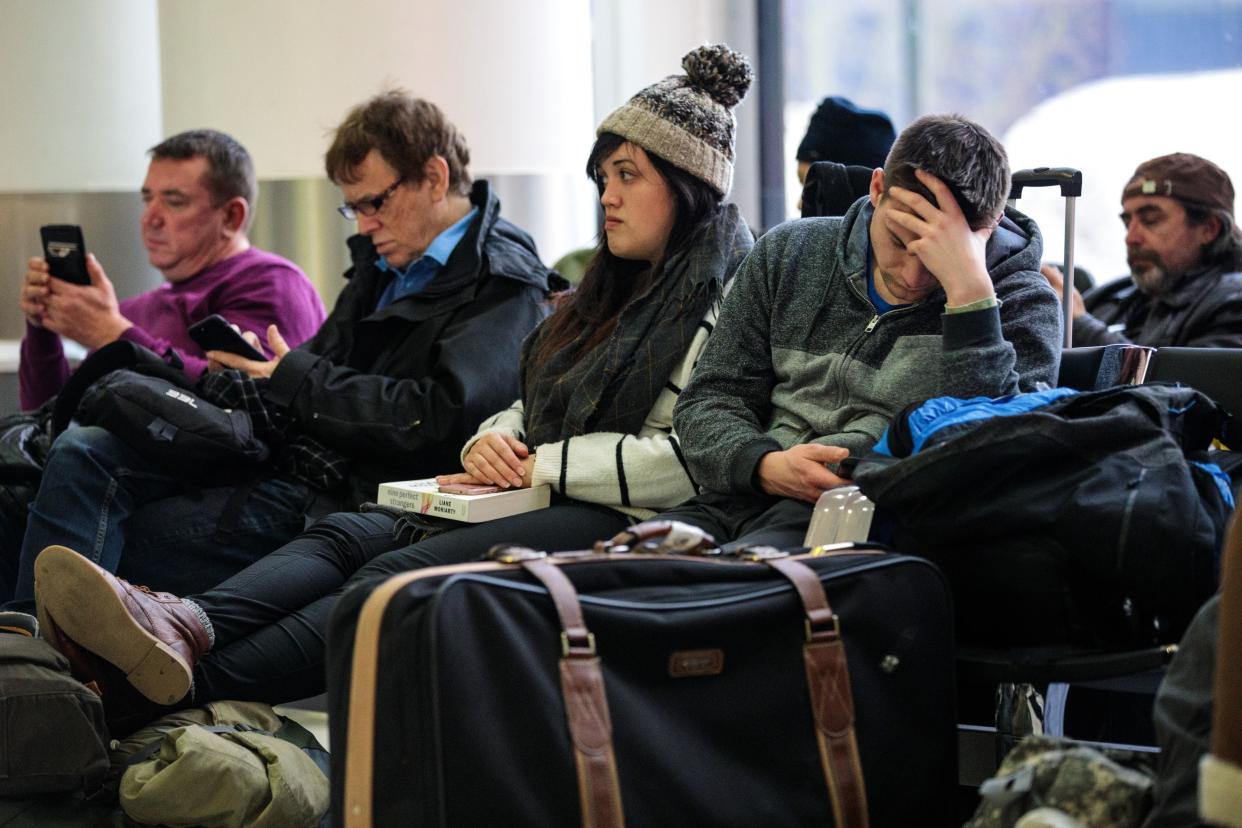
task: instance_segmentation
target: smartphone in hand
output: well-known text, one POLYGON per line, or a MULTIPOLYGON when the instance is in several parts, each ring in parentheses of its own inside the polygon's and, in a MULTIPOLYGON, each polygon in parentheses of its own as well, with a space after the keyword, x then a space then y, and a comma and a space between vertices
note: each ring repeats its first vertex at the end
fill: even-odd
POLYGON ((45 225, 40 228, 45 259, 48 264, 51 275, 64 281, 80 285, 89 285, 91 281, 86 266, 86 252, 81 228, 77 225, 45 225))
POLYGON ((214 350, 232 353, 253 361, 268 362, 268 357, 254 347, 219 314, 213 314, 190 326, 187 331, 190 336, 205 352, 214 350))

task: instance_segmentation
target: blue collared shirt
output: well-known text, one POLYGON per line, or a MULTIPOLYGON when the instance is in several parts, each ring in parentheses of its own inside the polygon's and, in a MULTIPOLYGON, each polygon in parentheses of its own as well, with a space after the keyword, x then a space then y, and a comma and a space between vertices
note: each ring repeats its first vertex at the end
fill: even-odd
POLYGON ((393 273, 394 277, 380 297, 376 311, 402 298, 419 293, 433 280, 464 236, 471 222, 479 211, 479 207, 474 207, 462 218, 437 236, 428 247, 422 256, 402 269, 391 266, 383 256, 375 263, 380 270, 393 273))

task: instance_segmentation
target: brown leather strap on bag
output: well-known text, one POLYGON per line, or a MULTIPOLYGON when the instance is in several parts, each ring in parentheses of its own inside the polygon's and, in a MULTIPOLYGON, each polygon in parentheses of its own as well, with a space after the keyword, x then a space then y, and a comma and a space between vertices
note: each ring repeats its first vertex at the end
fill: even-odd
POLYGON ((611 725, 600 662, 595 652, 594 638, 585 625, 576 589, 560 569, 546 559, 523 560, 522 566, 542 583, 553 599, 562 629, 561 684, 578 777, 583 828, 621 828, 624 823, 621 796, 611 736, 611 725))
POLYGON ((854 727, 854 711, 847 664, 837 616, 833 613, 818 577, 812 569, 798 561, 784 557, 765 559, 766 563, 793 583, 803 605, 807 620, 807 642, 804 648, 804 659, 821 760, 833 810, 834 824, 840 828, 865 828, 869 823, 865 786, 854 727))
POLYGON ((370 595, 361 609, 356 626, 351 671, 345 754, 344 811, 342 818, 346 828, 370 828, 374 823, 374 770, 378 704, 379 649, 383 618, 389 603, 400 590, 416 581, 452 574, 494 571, 504 568, 501 563, 479 562, 442 567, 427 568, 395 575, 382 582, 370 595))

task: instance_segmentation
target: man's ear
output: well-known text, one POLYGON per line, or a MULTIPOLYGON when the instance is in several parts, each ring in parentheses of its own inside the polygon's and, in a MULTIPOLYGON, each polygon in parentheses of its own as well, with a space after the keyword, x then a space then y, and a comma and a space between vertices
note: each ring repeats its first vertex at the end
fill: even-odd
POLYGON ((1004 217, 1004 208, 1002 208, 1000 212, 996 214, 986 228, 987 232, 987 238, 990 238, 995 232, 1004 217))
POLYGON ((1197 230, 1198 240, 1201 245, 1207 245, 1215 241, 1222 229, 1221 220, 1217 216, 1209 214, 1205 221, 1195 226, 1197 230))
POLYGON ((441 155, 434 155, 424 164, 424 183, 429 189, 433 201, 440 201, 445 197, 449 186, 449 169, 446 161, 441 155))
POLYGON ((876 168, 872 172, 869 188, 869 194, 871 203, 873 207, 878 207, 884 192, 884 173, 882 168, 876 168))
POLYGON ((225 230, 227 234, 232 235, 245 231, 250 211, 249 205, 244 198, 238 196, 229 200, 224 206, 225 230))

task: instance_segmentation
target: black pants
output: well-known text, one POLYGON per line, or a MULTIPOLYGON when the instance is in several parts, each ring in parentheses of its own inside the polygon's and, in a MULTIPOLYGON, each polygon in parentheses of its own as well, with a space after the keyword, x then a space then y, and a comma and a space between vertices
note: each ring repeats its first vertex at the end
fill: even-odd
POLYGON ((782 549, 801 547, 813 512, 813 505, 807 502, 765 495, 739 495, 706 492, 659 515, 653 520, 676 520, 694 525, 708 532, 727 550, 745 546, 766 545, 782 549))
POLYGON ((395 519, 381 513, 336 513, 317 522, 297 538, 206 593, 190 597, 207 612, 217 636, 212 650, 194 670, 196 703, 225 699, 241 699, 279 703, 323 693, 327 622, 338 598, 346 589, 367 581, 377 584, 391 575, 423 567, 460 563, 478 559, 494 545, 508 542, 545 550, 585 548, 597 540, 610 537, 635 521, 618 511, 591 504, 564 499, 546 509, 475 525, 466 525, 406 546, 394 534, 395 519))

